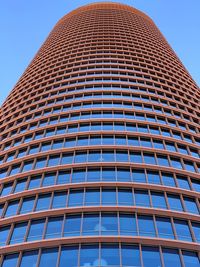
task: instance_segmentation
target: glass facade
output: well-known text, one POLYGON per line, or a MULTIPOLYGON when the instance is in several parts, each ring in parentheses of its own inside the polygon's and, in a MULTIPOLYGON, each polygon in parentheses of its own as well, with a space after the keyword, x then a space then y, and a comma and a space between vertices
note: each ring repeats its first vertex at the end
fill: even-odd
POLYGON ((116 3, 96 3, 78 9, 66 15, 58 22, 48 38, 1 108, 0 147, 0 267, 66 267, 107 267, 199 267, 200 217, 200 149, 199 90, 178 59, 149 17, 134 8, 116 3))

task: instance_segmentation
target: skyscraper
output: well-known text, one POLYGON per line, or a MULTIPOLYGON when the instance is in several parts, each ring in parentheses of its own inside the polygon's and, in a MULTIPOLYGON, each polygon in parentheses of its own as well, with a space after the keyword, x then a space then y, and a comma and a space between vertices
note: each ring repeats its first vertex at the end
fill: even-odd
POLYGON ((1 108, 0 197, 0 267, 73 267, 82 266, 173 267, 199 267, 200 235, 199 214, 200 210, 199 195, 200 191, 199 126, 199 89, 171 48, 150 18, 138 10, 122 4, 105 2, 92 4, 79 8, 63 17, 56 25, 43 45, 1 108))

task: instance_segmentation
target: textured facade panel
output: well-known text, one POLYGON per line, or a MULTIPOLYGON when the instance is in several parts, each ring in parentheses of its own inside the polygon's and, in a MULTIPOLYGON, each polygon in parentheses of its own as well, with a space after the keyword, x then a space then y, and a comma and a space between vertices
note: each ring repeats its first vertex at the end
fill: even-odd
POLYGON ((64 16, 56 25, 2 106, 0 121, 0 217, 0 267, 85 266, 140 266, 144 267, 199 266, 200 234, 199 214, 200 210, 200 164, 199 89, 178 58, 150 18, 141 12, 129 6, 106 2, 84 6, 64 16))

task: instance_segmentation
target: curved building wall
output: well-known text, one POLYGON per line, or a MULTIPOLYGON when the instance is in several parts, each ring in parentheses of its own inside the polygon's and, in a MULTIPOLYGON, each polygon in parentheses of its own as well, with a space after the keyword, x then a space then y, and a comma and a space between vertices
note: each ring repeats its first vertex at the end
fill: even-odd
POLYGON ((199 257, 200 243, 199 201, 200 183, 199 89, 162 35, 149 17, 134 8, 116 3, 105 2, 84 6, 66 15, 58 22, 41 48, 1 108, 0 141, 1 150, 0 155, 0 267, 86 266, 169 267, 173 266, 190 267, 200 267, 199 257))

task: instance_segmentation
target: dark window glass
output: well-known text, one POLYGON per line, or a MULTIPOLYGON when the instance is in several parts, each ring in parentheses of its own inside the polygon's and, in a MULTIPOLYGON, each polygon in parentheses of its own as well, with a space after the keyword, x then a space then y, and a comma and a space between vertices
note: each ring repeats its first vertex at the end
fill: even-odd
POLYGON ((16 215, 18 208, 19 201, 17 200, 18 201, 13 201, 8 203, 8 205, 5 215, 5 217, 9 217, 15 215, 16 215))
POLYGON ((18 253, 13 254, 7 255, 4 257, 4 259, 2 267, 16 267, 18 259, 18 253))
POLYGON ((89 169, 87 173, 87 180, 88 182, 93 181, 99 181, 101 178, 101 173, 100 169, 89 169))
POLYGON ((162 180, 164 185, 169 186, 175 187, 176 186, 175 183, 174 178, 172 174, 166 174, 162 173, 162 180))
POLYGON ((69 183, 70 179, 70 172, 59 172, 57 180, 57 184, 65 184, 69 183))
POLYGON ((117 181, 129 181, 127 182, 131 181, 131 174, 129 169, 117 169, 117 181))
POLYGON ((187 212, 192 213, 194 213, 199 214, 199 213, 196 203, 195 199, 190 198, 186 197, 184 197, 184 201, 187 212))
POLYGON ((48 186, 54 185, 55 183, 55 173, 48 173, 50 174, 45 174, 45 176, 43 180, 42 185, 43 187, 48 186))
POLYGON ((2 191, 0 195, 1 195, 1 197, 8 195, 11 193, 12 187, 13 184, 11 183, 7 184, 4 184, 2 191))
POLYGON ((27 180, 25 179, 21 180, 18 180, 15 188, 14 193, 21 192, 25 190, 27 180))
POLYGON ((148 182, 154 184, 160 184, 160 177, 158 172, 148 171, 147 172, 148 182))
POLYGON ((168 201, 170 208, 170 209, 174 210, 183 211, 183 209, 181 201, 179 196, 173 195, 168 194, 168 201))
POLYGON ((30 184, 29 185, 29 189, 39 188, 38 187, 40 186, 41 176, 37 176, 35 177, 31 177, 30 184))
POLYGON ((200 243, 200 223, 196 223, 192 222, 192 226, 195 237, 197 242, 200 243))
POLYGON ((145 174, 143 170, 137 170, 133 169, 132 172, 133 177, 133 181, 141 183, 146 183, 146 179, 145 174))
POLYGON ((169 164, 167 156, 165 156, 157 155, 157 157, 158 165, 163 166, 169 166, 169 164))

